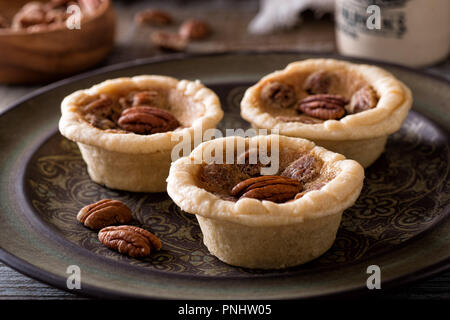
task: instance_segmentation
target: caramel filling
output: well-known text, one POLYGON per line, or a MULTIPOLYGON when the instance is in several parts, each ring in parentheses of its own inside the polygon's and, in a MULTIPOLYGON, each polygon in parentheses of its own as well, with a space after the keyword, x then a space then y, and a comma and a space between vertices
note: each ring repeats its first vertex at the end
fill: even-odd
POLYGON ((261 85, 259 93, 259 103, 262 109, 276 117, 279 121, 288 122, 298 122, 306 124, 314 124, 329 120, 339 120, 346 116, 376 108, 379 98, 374 88, 357 74, 345 71, 330 71, 320 70, 312 73, 304 73, 286 76, 282 75, 267 81, 261 85))
POLYGON ((336 176, 322 160, 307 152, 295 152, 285 149, 280 151, 279 164, 279 169, 277 173, 273 175, 261 175, 261 168, 269 165, 264 165, 259 161, 248 161, 248 150, 243 154, 235 156, 236 163, 241 156, 246 159, 245 163, 225 164, 205 163, 201 165, 197 177, 199 186, 225 200, 236 201, 243 197, 256 198, 254 199, 265 200, 281 203, 297 199, 310 191, 318 190, 336 176))
POLYGON ((168 89, 157 88, 152 90, 124 92, 119 92, 116 94, 101 94, 83 97, 79 103, 79 111, 85 120, 93 126, 97 128, 111 132, 123 133, 132 132, 138 134, 151 134, 172 131, 182 127, 187 127, 191 125, 193 120, 204 113, 204 109, 203 105, 193 103, 190 98, 184 96, 174 89, 168 89))

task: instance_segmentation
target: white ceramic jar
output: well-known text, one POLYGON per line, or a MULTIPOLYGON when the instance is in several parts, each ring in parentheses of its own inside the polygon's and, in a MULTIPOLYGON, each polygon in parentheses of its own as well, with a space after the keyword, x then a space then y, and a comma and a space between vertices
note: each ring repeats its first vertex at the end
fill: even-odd
POLYGON ((450 48, 450 0, 340 0, 336 0, 336 39, 339 52, 344 55, 388 61, 416 67, 430 65, 446 58, 450 48), (372 7, 368 10, 369 5, 378 5, 380 21, 379 29, 373 26, 377 8, 372 7))

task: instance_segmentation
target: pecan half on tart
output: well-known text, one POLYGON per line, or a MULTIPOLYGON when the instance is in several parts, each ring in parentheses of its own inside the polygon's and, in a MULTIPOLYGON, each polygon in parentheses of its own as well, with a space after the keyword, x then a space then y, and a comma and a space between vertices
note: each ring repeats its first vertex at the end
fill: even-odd
POLYGON ((138 192, 164 192, 171 162, 171 151, 178 143, 194 143, 194 133, 203 134, 204 130, 215 128, 223 115, 219 100, 215 93, 197 81, 178 80, 169 76, 143 75, 130 78, 120 78, 105 81, 88 89, 78 91, 66 97, 62 103, 62 116, 58 127, 62 135, 77 143, 87 167, 90 178, 96 182, 110 188, 138 192))
POLYGON ((236 136, 217 139, 200 144, 191 154, 172 163, 168 179, 167 192, 174 202, 183 210, 196 216, 203 234, 203 241, 211 253, 221 260, 231 265, 252 268, 273 269, 289 267, 305 263, 320 256, 332 246, 340 223, 343 211, 354 204, 361 191, 364 177, 364 169, 356 161, 347 159, 342 155, 331 152, 305 139, 288 137, 279 135, 269 135, 246 138, 236 136), (225 150, 227 145, 245 145, 244 150, 234 151, 234 163, 216 163, 216 152, 212 157, 209 150, 225 150), (251 160, 247 153, 262 146, 270 152, 271 164, 259 160, 259 152, 255 162, 251 160), (271 167, 272 172, 264 171, 271 167))
POLYGON ((405 119, 412 104, 412 96, 410 90, 390 73, 376 66, 361 65, 330 59, 310 59, 291 63, 284 69, 267 75, 247 90, 241 103, 241 115, 256 128, 275 129, 282 135, 305 138, 328 149, 342 154, 366 167, 372 164, 384 150, 388 135, 398 130, 405 119))

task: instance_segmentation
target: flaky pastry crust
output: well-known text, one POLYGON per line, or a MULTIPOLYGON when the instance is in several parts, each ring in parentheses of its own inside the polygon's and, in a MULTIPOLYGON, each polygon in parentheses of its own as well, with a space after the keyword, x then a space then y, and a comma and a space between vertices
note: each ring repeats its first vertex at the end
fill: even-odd
POLYGON ((368 139, 388 135, 398 130, 401 126, 412 104, 412 95, 409 89, 401 82, 388 72, 378 67, 369 65, 360 65, 332 59, 310 59, 302 61, 293 62, 284 69, 265 76, 256 84, 247 90, 241 103, 241 116, 258 128, 278 129, 280 134, 289 136, 300 137, 312 140, 353 140, 368 139), (277 119, 276 115, 261 108, 260 92, 264 85, 272 81, 296 77, 302 74, 309 74, 321 70, 353 75, 360 80, 364 81, 372 86, 379 97, 377 107, 359 113, 348 115, 339 120, 328 120, 320 123, 310 124, 295 122, 285 122, 277 119))
POLYGON ((71 140, 77 142, 83 158, 87 165, 89 175, 92 180, 113 189, 141 192, 164 192, 166 188, 166 182, 172 158, 172 149, 179 143, 194 145, 195 135, 203 134, 205 130, 215 127, 223 115, 219 100, 215 93, 197 81, 178 80, 167 76, 143 75, 130 78, 121 78, 105 81, 88 89, 78 91, 68 96, 63 100, 61 108, 62 114, 59 124, 61 134, 71 140), (86 100, 100 95, 119 97, 126 96, 131 92, 145 91, 154 90, 161 91, 168 100, 168 104, 181 126, 172 131, 143 135, 125 131, 112 129, 103 130, 93 126, 85 119, 82 110, 86 100))
POLYGON ((62 116, 59 123, 60 132, 66 137, 71 140, 92 146, 100 147, 110 151, 125 153, 151 153, 171 149, 186 133, 193 136, 194 130, 204 130, 210 128, 214 128, 224 115, 217 95, 198 81, 178 80, 172 77, 152 75, 142 75, 129 78, 119 78, 105 81, 88 89, 77 91, 64 99, 61 106, 62 116), (116 94, 120 92, 128 92, 140 90, 156 89, 154 88, 173 89, 182 93, 183 97, 190 98, 194 104, 199 104, 203 106, 203 112, 195 117, 190 126, 177 129, 173 131, 146 135, 140 135, 132 133, 114 132, 99 129, 89 124, 79 112, 80 104, 84 97, 99 94, 116 94))
POLYGON ((308 192, 302 197, 296 200, 283 203, 275 203, 270 201, 242 198, 235 202, 222 199, 216 195, 207 191, 199 186, 197 177, 201 164, 194 164, 195 159, 204 157, 204 151, 216 144, 223 143, 224 139, 239 140, 245 139, 239 136, 217 139, 203 143, 192 151, 190 156, 179 159, 172 163, 168 179, 167 192, 176 204, 184 211, 207 218, 250 226, 258 227, 279 226, 300 223, 310 219, 316 219, 340 212, 349 207, 355 202, 362 188, 364 176, 364 169, 355 161, 346 159, 342 155, 331 152, 304 139, 273 135, 258 136, 247 139, 256 139, 259 143, 268 140, 274 141, 278 139, 281 151, 284 147, 293 150, 304 150, 319 158, 334 172, 335 176, 321 189, 308 192))

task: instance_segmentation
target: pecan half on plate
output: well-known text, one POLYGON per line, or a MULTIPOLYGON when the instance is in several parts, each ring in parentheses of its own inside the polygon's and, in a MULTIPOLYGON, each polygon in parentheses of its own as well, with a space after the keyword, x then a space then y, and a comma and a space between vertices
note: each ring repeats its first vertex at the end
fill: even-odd
POLYGON ((237 197, 247 197, 262 200, 266 200, 278 203, 281 203, 294 198, 297 193, 301 192, 303 188, 301 183, 297 180, 284 177, 267 175, 248 179, 241 182, 234 186, 231 192, 231 195, 237 197))
POLYGON ((187 39, 183 37, 177 33, 165 31, 156 31, 151 34, 151 40, 154 45, 161 49, 171 51, 183 51, 186 47, 188 43, 187 39))
POLYGON ((202 39, 206 37, 210 34, 211 30, 211 29, 208 23, 202 20, 196 19, 190 19, 186 21, 180 26, 179 33, 183 38, 191 40, 197 40, 202 39))
POLYGON ((319 94, 315 95, 309 96, 300 101, 299 105, 298 105, 296 109, 310 116, 324 120, 339 119, 345 115, 345 106, 348 102, 345 98, 339 95, 323 94, 319 94))
POLYGON ((136 22, 140 24, 147 24, 155 26, 164 26, 173 23, 173 19, 172 17, 168 12, 160 10, 154 9, 146 9, 136 14, 135 19, 136 22))
POLYGON ((146 106, 140 106, 127 109, 123 111, 118 121, 119 126, 123 129, 127 131, 139 134, 153 134, 163 132, 171 131, 180 126, 180 125, 176 118, 166 111, 158 108, 146 106))
POLYGON ((99 231, 98 238, 105 246, 118 252, 136 258, 149 256, 152 248, 156 250, 160 250, 162 246, 160 239, 156 236, 148 231, 138 227, 126 225, 121 226, 112 226, 104 228, 99 231))
POLYGON ((106 199, 94 203, 86 206, 81 209, 77 215, 77 220, 87 227, 96 230, 115 224, 120 223, 128 223, 132 218, 132 213, 129 207, 124 204, 121 201, 106 199))

